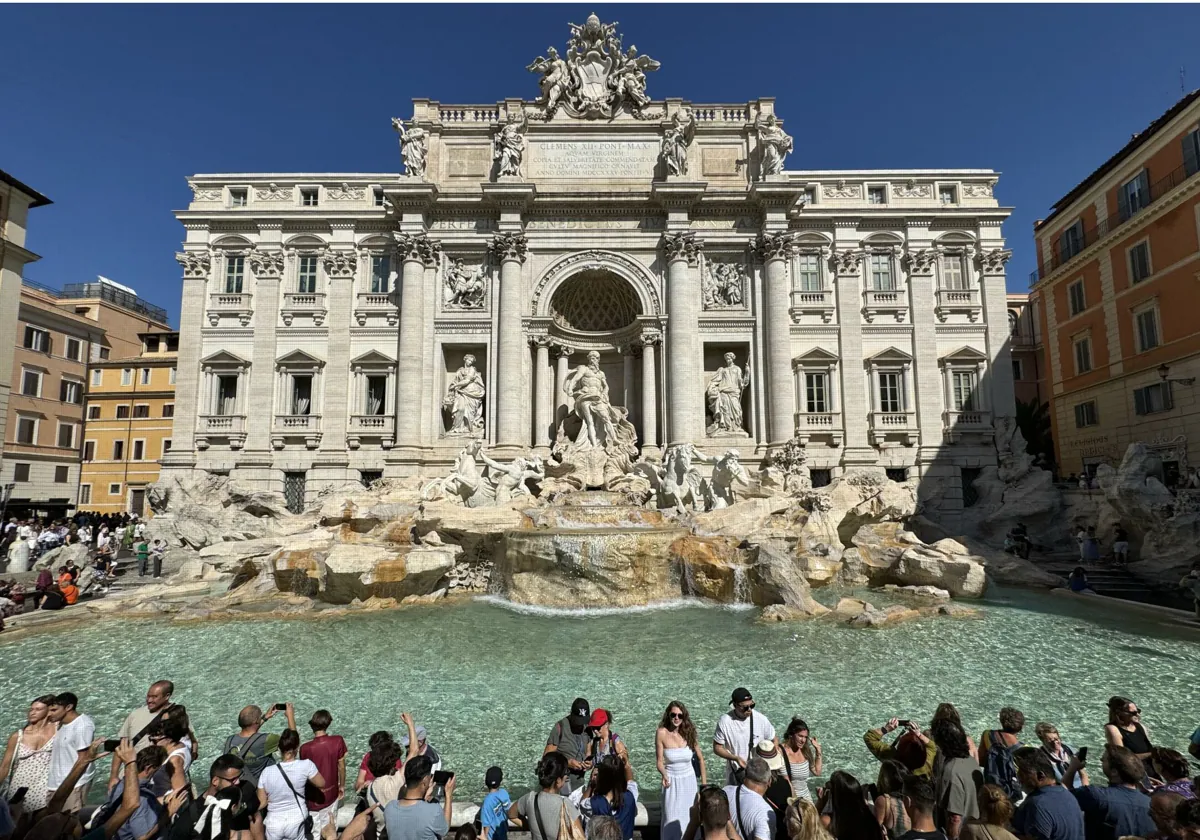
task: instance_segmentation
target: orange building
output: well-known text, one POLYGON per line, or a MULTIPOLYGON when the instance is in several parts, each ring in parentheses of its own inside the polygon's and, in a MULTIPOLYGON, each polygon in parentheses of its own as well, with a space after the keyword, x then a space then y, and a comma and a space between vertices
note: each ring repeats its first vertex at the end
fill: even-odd
POLYGON ((1042 325, 1035 306, 1027 293, 1007 293, 1010 351, 1013 367, 1014 393, 1016 400, 1020 403, 1039 405, 1047 401, 1044 378, 1045 369, 1041 336, 1042 325))
POLYGON ((1118 464, 1128 444, 1141 441, 1160 451, 1169 484, 1187 469, 1187 440, 1200 440, 1200 411, 1195 380, 1200 374, 1200 287, 1200 90, 1184 97, 1055 204, 1050 217, 1035 224, 1038 268, 1031 279, 1030 302, 1037 310, 1047 358, 1053 434, 1060 474, 1094 470, 1099 463, 1118 464))

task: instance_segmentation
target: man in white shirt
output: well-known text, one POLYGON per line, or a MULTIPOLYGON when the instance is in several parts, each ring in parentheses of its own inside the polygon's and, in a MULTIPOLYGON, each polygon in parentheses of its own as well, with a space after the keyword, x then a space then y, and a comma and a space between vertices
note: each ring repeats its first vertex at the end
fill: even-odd
MULTIPOLYGON (((171 700, 174 689, 173 682, 166 680, 161 680, 152 684, 147 691, 145 705, 133 711, 127 716, 118 733, 119 738, 131 741, 136 753, 151 745, 148 733, 152 722, 162 719, 170 708, 174 705, 171 700)), ((107 789, 111 792, 121 778, 121 766, 119 761, 113 760, 107 789)))
POLYGON ((765 716, 755 710, 755 704, 748 689, 739 686, 732 694, 730 703, 732 707, 731 711, 722 715, 718 722, 713 738, 713 749, 715 754, 727 761, 727 784, 736 784, 740 770, 744 769, 751 756, 751 750, 758 741, 769 740, 778 743, 774 727, 765 716))
MULTIPOLYGON (((76 712, 78 698, 73 693, 67 692, 58 695, 48 709, 48 716, 51 721, 58 724, 59 728, 54 738, 47 786, 49 797, 53 797, 55 791, 66 779, 78 759, 87 753, 93 741, 95 730, 94 723, 90 717, 76 712)), ((76 784, 63 809, 66 813, 77 813, 83 806, 90 788, 94 770, 90 764, 76 784)))
POLYGON ((773 840, 776 829, 776 821, 774 812, 763 796, 771 781, 771 772, 765 759, 755 756, 746 763, 744 782, 740 785, 732 784, 724 787, 729 803, 731 820, 743 840, 773 840))

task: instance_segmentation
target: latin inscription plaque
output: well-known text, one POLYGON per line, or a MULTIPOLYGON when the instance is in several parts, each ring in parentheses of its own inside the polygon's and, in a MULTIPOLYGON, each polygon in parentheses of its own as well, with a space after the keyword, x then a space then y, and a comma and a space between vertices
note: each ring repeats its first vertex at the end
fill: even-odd
POLYGON ((652 141, 532 141, 528 156, 528 178, 562 179, 595 178, 649 180, 653 178, 659 155, 659 143, 652 141))

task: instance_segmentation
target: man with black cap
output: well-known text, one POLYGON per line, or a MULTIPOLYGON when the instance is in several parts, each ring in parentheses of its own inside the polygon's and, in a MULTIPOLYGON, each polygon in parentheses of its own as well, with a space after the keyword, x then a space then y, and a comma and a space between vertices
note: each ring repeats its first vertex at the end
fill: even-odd
POLYGON ((727 761, 727 784, 737 784, 741 779, 748 760, 752 757, 752 750, 759 741, 768 740, 778 744, 774 727, 764 715, 756 711, 752 696, 748 689, 740 687, 733 691, 730 703, 731 711, 722 715, 718 722, 713 738, 714 753, 727 761))
POLYGON ((591 712, 589 702, 583 698, 576 698, 572 704, 570 714, 557 722, 552 729, 543 753, 560 752, 567 761, 570 779, 562 792, 564 796, 570 792, 570 783, 581 780, 586 772, 591 768, 592 762, 585 759, 590 739, 587 727, 591 712))
POLYGON ((506 840, 508 832, 508 812, 512 804, 509 793, 502 787, 503 777, 502 769, 497 766, 491 766, 485 772, 485 788, 487 792, 482 803, 479 814, 482 840, 506 840))

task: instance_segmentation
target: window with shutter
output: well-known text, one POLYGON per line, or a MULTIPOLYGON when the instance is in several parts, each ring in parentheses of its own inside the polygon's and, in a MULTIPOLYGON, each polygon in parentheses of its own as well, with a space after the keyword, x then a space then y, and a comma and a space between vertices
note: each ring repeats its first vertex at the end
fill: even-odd
POLYGON ((1129 261, 1131 282, 1136 284, 1149 277, 1151 273, 1148 242, 1140 242, 1129 250, 1129 261))
POLYGON ((1200 167, 1200 129, 1188 133, 1182 140, 1184 163, 1186 175, 1189 177, 1197 172, 1200 167))
POLYGON ((1138 352, 1144 352, 1159 346, 1159 333, 1157 321, 1157 312, 1153 307, 1135 314, 1135 322, 1138 341, 1138 352))

